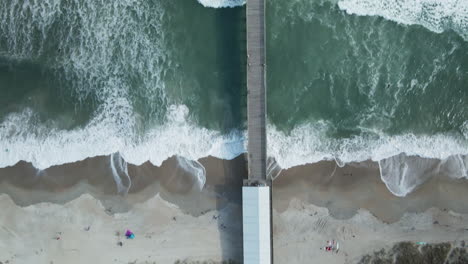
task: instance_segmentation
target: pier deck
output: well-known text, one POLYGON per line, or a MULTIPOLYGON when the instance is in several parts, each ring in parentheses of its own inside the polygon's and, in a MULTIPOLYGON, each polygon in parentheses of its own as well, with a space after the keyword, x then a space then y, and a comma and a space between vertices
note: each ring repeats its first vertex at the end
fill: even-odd
POLYGON ((247 97, 248 111, 248 166, 249 168, 248 179, 245 183, 242 191, 243 201, 243 234, 244 264, 271 264, 273 260, 272 258, 271 191, 270 181, 267 177, 266 161, 267 163, 266 142, 266 84, 265 80, 266 72, 265 35, 265 0, 247 0, 246 18, 247 22, 247 85, 248 93, 247 97))
POLYGON ((247 3, 246 17, 247 21, 247 47, 248 63, 247 67, 248 111, 248 150, 249 180, 266 181, 266 106, 265 63, 265 4, 264 0, 248 0, 247 3))

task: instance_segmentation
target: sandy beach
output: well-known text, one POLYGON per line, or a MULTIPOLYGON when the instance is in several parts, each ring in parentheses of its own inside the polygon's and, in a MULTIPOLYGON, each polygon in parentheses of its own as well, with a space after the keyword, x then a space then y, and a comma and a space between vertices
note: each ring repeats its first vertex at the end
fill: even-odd
POLYGON ((144 164, 138 167, 129 165, 129 174, 132 179, 132 186, 127 195, 118 195, 113 178, 105 167, 108 157, 99 157, 75 163, 51 168, 41 172, 41 177, 35 176, 35 170, 25 163, 10 168, 0 169, 1 191, 0 201, 2 210, 0 217, 1 232, 0 247, 0 263, 174 263, 178 261, 205 261, 220 262, 231 259, 238 261, 242 259, 241 190, 242 176, 245 172, 245 162, 243 156, 231 161, 208 158, 202 161, 208 175, 204 191, 199 191, 193 178, 177 166, 177 160, 173 158, 167 161, 160 167, 144 164), (128 229, 135 233, 135 239, 126 239, 124 235, 128 229))
MULTIPOLYGON (((468 239, 468 207, 463 202, 468 185, 466 180, 451 180, 443 176, 434 177, 408 196, 401 198, 391 194, 380 179, 377 164, 372 162, 350 164, 342 168, 335 166, 334 162, 322 162, 315 164, 297 167, 284 171, 274 184, 273 195, 273 204, 275 209, 274 222, 274 254, 276 263, 308 263, 311 259, 316 263, 466 263, 467 259, 465 243, 468 239), (441 253, 443 261, 436 259, 417 260, 424 259, 424 245, 434 245, 446 242, 447 250, 441 253), (339 242, 340 248, 338 252, 326 252, 324 248, 332 240, 339 242), (420 256, 408 254, 409 250, 400 248, 400 242, 407 242, 420 256), (382 250, 386 251, 387 255, 382 253, 372 262, 371 257, 382 250), (390 256, 392 251, 401 253, 401 258, 390 256), (458 261, 458 251, 465 253, 458 261), (384 262, 387 257, 393 261, 384 262), (447 259, 453 262, 443 262, 447 259)), ((437 256, 435 249, 429 247, 427 251, 437 256)))
MULTIPOLYGON (((112 177, 106 168, 107 157, 99 157, 42 171, 40 177, 34 176, 38 173, 26 163, 0 170, 0 204, 2 211, 0 218, 0 263, 205 263, 242 262, 242 238, 241 191, 242 179, 246 174, 244 156, 229 161, 209 157, 199 161, 206 169, 206 184, 202 191, 196 188, 196 180, 177 165, 177 158, 172 158, 159 167, 147 163, 140 166, 129 165, 128 170, 132 184, 127 195, 119 195, 112 177), (135 233, 135 239, 128 239, 123 235, 128 229, 135 233)), ((434 177, 408 196, 401 199, 390 193, 378 176, 378 166, 372 162, 353 164, 340 168, 333 162, 321 162, 281 171, 273 186, 274 263, 332 263, 369 263, 378 251, 378 259, 404 250, 398 249, 398 243, 407 241, 418 252, 426 252, 422 248, 445 243, 437 247, 448 260, 458 258, 466 261, 465 241, 468 241, 468 207, 461 198, 468 189, 468 181, 434 177), (324 248, 329 240, 334 240, 340 244, 340 251, 326 252, 324 248)))

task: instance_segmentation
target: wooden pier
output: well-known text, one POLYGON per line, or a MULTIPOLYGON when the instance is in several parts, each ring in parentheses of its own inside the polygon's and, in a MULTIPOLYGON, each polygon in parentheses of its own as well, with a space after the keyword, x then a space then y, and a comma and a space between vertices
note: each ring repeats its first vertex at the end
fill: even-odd
POLYGON ((267 177, 266 128, 266 84, 265 21, 265 0, 247 0, 246 16, 247 40, 247 89, 248 93, 247 97, 248 111, 248 169, 249 167, 248 179, 244 183, 242 192, 243 198, 243 234, 244 264, 273 264, 272 243, 271 191, 270 181, 267 177))
POLYGON ((266 72, 265 49, 265 4, 264 0, 248 0, 246 12, 247 26, 247 83, 248 94, 247 98, 248 104, 248 150, 249 180, 262 181, 266 181, 266 110, 266 89, 265 76, 266 72))

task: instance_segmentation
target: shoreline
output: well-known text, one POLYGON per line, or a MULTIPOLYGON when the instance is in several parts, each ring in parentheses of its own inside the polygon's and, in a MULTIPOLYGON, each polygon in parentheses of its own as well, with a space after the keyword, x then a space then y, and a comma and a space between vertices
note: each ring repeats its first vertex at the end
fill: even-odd
POLYGON ((243 157, 230 161, 208 159, 202 161, 208 174, 205 187, 202 191, 192 187, 196 185, 192 177, 176 166, 176 159, 171 159, 158 168, 149 164, 138 167, 129 165, 128 171, 134 183, 128 194, 118 195, 113 176, 105 172, 99 164, 105 164, 106 156, 98 159, 89 160, 43 172, 42 178, 26 177, 18 178, 23 172, 30 172, 31 167, 26 164, 7 170, 0 173, 0 204, 4 213, 0 215, 0 263, 85 263, 175 263, 179 261, 212 261, 216 263, 229 259, 238 261, 242 259, 242 241, 241 192, 243 168, 243 157), (126 229, 132 230, 137 238, 128 241, 123 235, 126 229), (88 174, 91 170, 95 174, 88 174))
MULTIPOLYGON (((204 191, 200 192, 197 188, 199 181, 193 167, 186 168, 185 159, 173 156, 166 160, 159 167, 147 162, 141 165, 125 164, 126 169, 119 168, 113 162, 113 156, 99 156, 72 163, 50 167, 44 170, 38 170, 30 163, 22 161, 13 166, 0 169, 0 193, 8 194, 20 207, 42 202, 49 202, 62 204, 77 198, 82 194, 88 193, 105 203, 109 200, 121 200, 126 205, 116 208, 116 212, 128 211, 132 204, 144 201, 159 193, 171 203, 184 196, 209 192, 213 196, 217 188, 235 190, 241 188, 243 179, 247 179, 247 163, 245 153, 231 160, 220 159, 210 156, 197 160, 195 166, 203 166, 206 175, 204 191), (128 191, 119 194, 116 177, 120 185, 128 186, 128 191)), ((450 209, 463 213, 468 213, 468 207, 456 196, 468 187, 468 180, 462 175, 452 176, 450 170, 444 167, 444 161, 410 156, 401 153, 396 159, 404 159, 417 165, 424 165, 435 170, 426 170, 421 183, 405 196, 396 196, 388 187, 381 177, 381 164, 371 160, 349 163, 342 166, 334 161, 325 160, 315 163, 301 165, 286 169, 279 168, 273 159, 269 160, 273 168, 268 172, 279 175, 274 177, 273 186, 274 192, 282 197, 275 207, 282 211, 286 202, 295 197, 329 209, 332 215, 338 218, 349 218, 360 208, 365 208, 378 217, 388 222, 396 221, 405 211, 420 212, 422 207, 425 211, 433 205, 441 209, 450 209), (377 205, 385 200, 395 208, 402 208, 393 216, 389 215, 386 209, 379 209, 377 205), (301 190, 307 196, 289 195, 289 189, 301 190), (378 202, 373 200, 374 196, 381 198, 378 202), (446 192, 447 188, 455 191, 446 192)), ((239 190, 234 199, 240 199, 239 190)), ((190 206, 185 206, 185 210, 189 210, 190 206)))
POLYGON ((273 187, 275 208, 282 212, 287 206, 288 202, 294 198, 329 209, 331 215, 339 219, 347 219, 351 217, 360 209, 366 209, 378 218, 385 222, 394 222, 401 218, 405 212, 417 213, 422 212, 432 207, 436 207, 442 210, 451 210, 461 213, 468 213, 468 205, 461 199, 468 188, 468 179, 453 179, 441 174, 434 175, 405 197, 399 197, 392 194, 380 177, 378 164, 371 161, 360 163, 352 163, 342 167, 337 166, 334 162, 325 162, 300 166, 284 171, 274 182, 273 187))
MULTIPOLYGON (((100 157, 45 170, 38 176, 30 164, 22 163, 15 167, 0 170, 0 203, 5 213, 0 216, 0 233, 4 239, 0 240, 0 262, 29 263, 33 259, 38 263, 63 263, 80 263, 99 260, 103 263, 165 263, 207 261, 218 263, 230 260, 234 263, 242 263, 242 223, 241 192, 242 180, 248 174, 244 155, 232 160, 223 160, 210 157, 199 160, 206 171, 206 185, 201 191, 197 187, 197 179, 181 167, 174 156, 159 167, 146 163, 140 166, 128 165, 128 174, 132 182, 127 195, 119 194, 109 166, 109 157, 100 157), (136 240, 126 240, 121 234, 130 228, 136 235, 136 240)), ((442 175, 436 175, 405 197, 394 196, 380 178, 378 164, 370 161, 339 166, 333 161, 323 161, 318 163, 305 165, 283 170, 273 183, 273 223, 275 259, 277 263, 302 263, 313 258, 328 263, 358 263, 366 256, 372 258, 374 253, 383 249, 390 254, 392 247, 403 241, 433 243, 449 242, 452 248, 459 248, 463 240, 468 242, 468 230, 464 227, 468 220, 468 207, 461 198, 468 189, 468 181, 464 179, 451 179, 442 175), (320 250, 329 239, 340 241, 340 253, 332 254, 320 250)))

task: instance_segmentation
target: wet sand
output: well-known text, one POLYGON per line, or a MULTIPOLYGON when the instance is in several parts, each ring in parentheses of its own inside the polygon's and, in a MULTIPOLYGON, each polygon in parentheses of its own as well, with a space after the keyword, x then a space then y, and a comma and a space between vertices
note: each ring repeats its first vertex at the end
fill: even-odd
POLYGON ((0 205, 2 209, 0 220, 0 263, 69 263, 173 263, 177 261, 212 261, 233 260, 240 262, 242 258, 242 246, 241 189, 243 178, 246 174, 245 157, 241 156, 231 161, 208 158, 200 160, 206 170, 207 177, 205 186, 202 191, 198 190, 196 180, 178 165, 176 157, 164 162, 160 168, 147 163, 140 166, 128 165, 128 171, 132 184, 127 195, 119 195, 108 162, 110 157, 98 157, 75 163, 51 168, 37 174, 36 170, 26 163, 20 163, 13 167, 0 169, 0 205), (127 240, 123 235, 128 228, 136 234, 136 239, 127 240))
MULTIPOLYGON (((29 164, 23 162, 9 168, 0 169, 0 204, 2 211, 0 218, 0 262, 16 263, 173 263, 177 261, 227 261, 242 262, 242 236, 241 191, 242 181, 247 175, 245 156, 229 161, 209 157, 199 160, 206 170, 206 185, 199 191, 195 177, 182 168, 175 157, 165 161, 160 168, 147 163, 140 166, 127 165, 131 184, 125 183, 125 178, 120 174, 123 184, 130 187, 127 194, 119 194, 109 164, 111 157, 99 157, 38 171, 29 164), (127 241, 122 234, 129 228, 137 234, 135 239, 127 241)), ((432 178, 406 197, 395 197, 380 179, 378 164, 369 161, 338 167, 335 162, 324 161, 282 171, 273 184, 274 263, 306 263, 313 259, 321 263, 358 263, 363 257, 383 248, 387 249, 402 241, 437 243, 448 242, 455 247, 468 238, 468 206, 465 202, 468 189, 468 180, 456 180, 441 176, 432 178), (328 240, 340 241, 340 250, 337 255, 321 250, 328 240)))
POLYGON ((409 241, 418 248, 423 247, 414 243, 449 243, 451 252, 460 246, 466 254, 465 241, 468 241, 468 205, 466 201, 468 186, 468 181, 461 179, 450 179, 442 175, 433 177, 406 197, 395 197, 380 179, 378 164, 370 161, 361 163, 350 164, 340 168, 333 162, 325 162, 296 167, 282 172, 273 184, 274 230, 274 255, 276 263, 306 263, 312 260, 317 263, 372 263, 363 261, 364 256, 371 255, 376 251, 388 250, 400 242, 409 241), (340 242, 339 252, 327 252, 323 249, 331 239, 340 242))
POLYGON ((461 213, 468 213, 468 204, 466 200, 468 188, 468 179, 453 179, 443 175, 436 175, 421 185, 408 195, 404 197, 397 197, 390 192, 380 178, 378 163, 370 161, 349 164, 341 168, 332 161, 323 161, 318 163, 299 166, 283 171, 276 179, 273 186, 273 201, 275 209, 281 212, 286 209, 291 199, 296 198, 304 202, 327 208, 332 216, 339 219, 346 219, 352 217, 360 209, 365 209, 384 222, 394 222, 401 218, 405 212, 423 212, 432 207, 449 210, 461 213))

